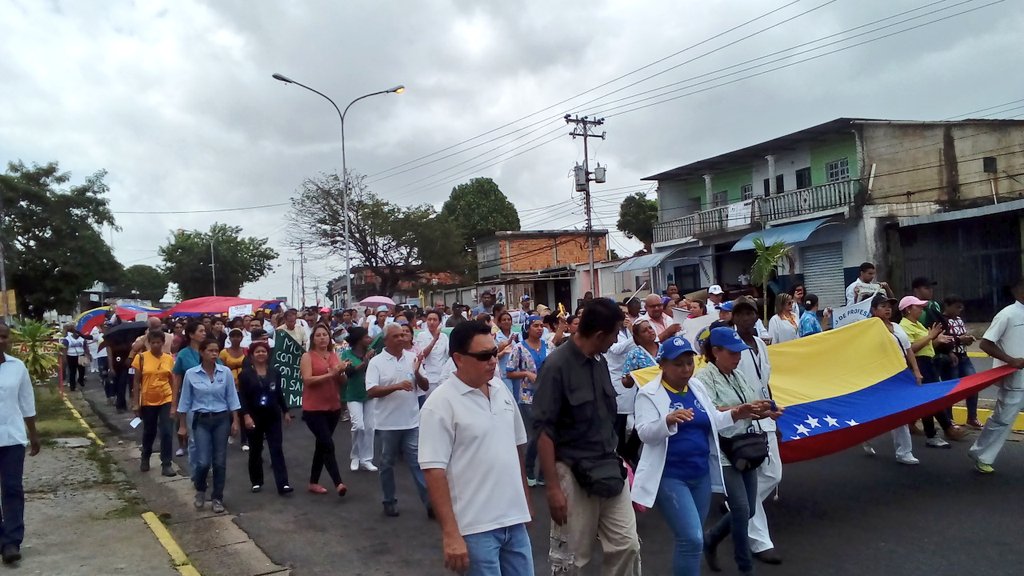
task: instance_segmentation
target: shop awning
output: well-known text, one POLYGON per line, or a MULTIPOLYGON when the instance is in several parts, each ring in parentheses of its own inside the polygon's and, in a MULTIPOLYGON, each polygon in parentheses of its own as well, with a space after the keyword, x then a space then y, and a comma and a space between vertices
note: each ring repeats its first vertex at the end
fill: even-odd
POLYGON ((616 273, 637 270, 643 270, 653 268, 660 266, 663 261, 679 250, 677 249, 672 249, 667 251, 644 255, 631 258, 627 260, 614 269, 616 273))
POLYGON ((812 233, 827 222, 830 218, 824 218, 775 227, 749 233, 743 237, 732 247, 731 252, 754 249, 754 239, 761 238, 769 245, 781 241, 787 244, 795 244, 807 240, 812 233))
POLYGON ((1000 203, 971 208, 920 216, 902 217, 898 218, 899 226, 903 227, 956 221, 964 219, 982 217, 1014 211, 1024 210, 1024 200, 1014 200, 1000 203))

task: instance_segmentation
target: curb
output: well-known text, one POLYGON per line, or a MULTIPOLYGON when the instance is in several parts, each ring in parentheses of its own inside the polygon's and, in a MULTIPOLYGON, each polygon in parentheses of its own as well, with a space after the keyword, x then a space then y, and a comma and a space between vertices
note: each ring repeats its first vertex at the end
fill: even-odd
POLYGON ((86 436, 96 444, 101 447, 105 446, 104 442, 84 419, 81 414, 70 401, 67 396, 62 394, 62 400, 72 415, 87 432, 86 436))
POLYGON ((144 520, 171 558, 177 571, 184 576, 202 576, 192 564, 188 557, 155 513, 149 511, 141 515, 144 520))
MULTIPOLYGON (((967 415, 966 407, 954 405, 953 410, 954 420, 958 422, 962 422, 966 421, 967 415)), ((1024 412, 1019 413, 1015 421, 1011 426, 1011 430, 1018 432, 1024 431, 1024 412)), ((982 408, 978 408, 978 419, 983 424, 990 418, 993 412, 991 409, 982 408)))

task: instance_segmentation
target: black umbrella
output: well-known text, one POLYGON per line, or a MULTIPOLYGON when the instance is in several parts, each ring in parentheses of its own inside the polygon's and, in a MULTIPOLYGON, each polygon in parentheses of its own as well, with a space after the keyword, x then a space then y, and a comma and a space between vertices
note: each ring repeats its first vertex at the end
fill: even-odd
POLYGON ((147 322, 123 322, 110 328, 103 336, 104 340, 108 343, 108 346, 120 344, 129 344, 139 337, 146 333, 148 326, 147 322))

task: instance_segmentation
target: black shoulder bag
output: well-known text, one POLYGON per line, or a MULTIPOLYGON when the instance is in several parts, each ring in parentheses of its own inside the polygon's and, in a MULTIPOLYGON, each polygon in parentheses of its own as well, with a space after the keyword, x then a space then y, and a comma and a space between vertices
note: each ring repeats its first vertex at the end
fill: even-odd
MULTIPOLYGON (((751 425, 745 433, 730 437, 719 436, 721 450, 737 472, 744 472, 755 469, 761 465, 768 456, 768 447, 767 436, 764 431, 755 432, 751 425)), ((740 389, 733 388, 743 403, 748 402, 740 389)))
MULTIPOLYGON (((578 460, 570 466, 571 471, 577 482, 588 495, 603 498, 611 498, 621 494, 625 484, 626 472, 619 455, 613 454, 596 458, 586 458, 578 460)), ((602 402, 602 392, 598 388, 594 373, 594 362, 590 363, 591 376, 590 380, 593 387, 595 404, 598 418, 605 422, 610 415, 604 413, 604 406, 602 402)))

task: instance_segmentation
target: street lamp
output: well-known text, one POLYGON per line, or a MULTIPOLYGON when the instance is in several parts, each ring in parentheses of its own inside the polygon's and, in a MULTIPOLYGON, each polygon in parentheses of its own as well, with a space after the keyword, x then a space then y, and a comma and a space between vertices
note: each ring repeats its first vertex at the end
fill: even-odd
POLYGON ((394 93, 399 95, 405 91, 405 85, 399 85, 386 90, 369 93, 352 100, 342 112, 331 98, 319 91, 278 73, 274 73, 272 77, 277 80, 289 84, 294 84, 317 94, 330 102, 338 113, 341 125, 341 134, 343 170, 343 196, 344 230, 346 275, 347 304, 351 306, 352 293, 351 276, 350 241, 348 214, 348 186, 349 182, 346 163, 345 142, 345 117, 350 107, 360 100, 377 95, 394 93))

